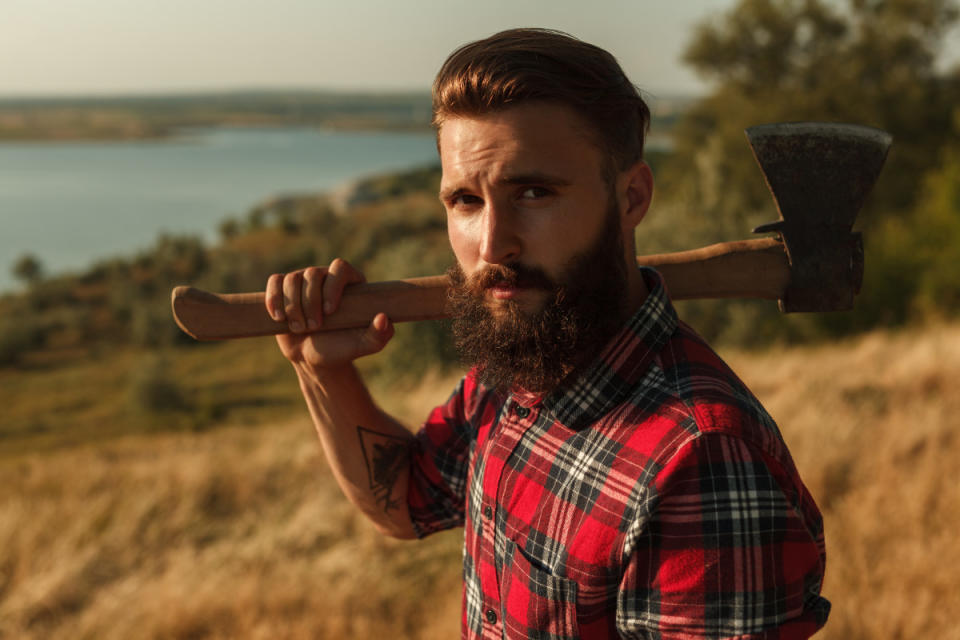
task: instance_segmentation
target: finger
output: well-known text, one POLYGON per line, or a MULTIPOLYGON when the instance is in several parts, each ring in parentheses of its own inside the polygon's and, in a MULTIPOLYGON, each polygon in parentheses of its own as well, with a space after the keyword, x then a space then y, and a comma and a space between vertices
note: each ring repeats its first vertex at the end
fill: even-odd
POLYGON ((303 278, 302 271, 296 271, 285 275, 283 279, 283 288, 284 310, 290 331, 294 333, 302 333, 305 329, 305 322, 302 304, 302 288, 303 278))
POLYGON ((284 310, 283 289, 283 274, 276 273, 270 276, 267 281, 265 297, 265 305, 268 312, 274 321, 281 322, 285 320, 284 310))
POLYGON ((383 313, 378 313, 374 318, 368 328, 364 330, 360 337, 359 355, 370 355, 378 352, 382 350, 394 335, 394 328, 388 317, 383 313))
POLYGON ((322 309, 323 301, 323 293, 322 289, 326 274, 326 269, 311 267, 303 272, 302 298, 301 303, 306 319, 306 325, 309 330, 316 330, 322 325, 323 315, 322 309))
POLYGON ((329 265, 328 274, 323 284, 323 312, 328 315, 334 312, 339 308, 344 288, 349 284, 365 282, 365 278, 361 272, 344 260, 337 258, 329 265))
POLYGON ((305 358, 310 365, 316 367, 334 367, 349 363, 361 357, 380 352, 394 335, 393 325, 383 313, 376 316, 367 328, 314 333, 309 336, 305 358))

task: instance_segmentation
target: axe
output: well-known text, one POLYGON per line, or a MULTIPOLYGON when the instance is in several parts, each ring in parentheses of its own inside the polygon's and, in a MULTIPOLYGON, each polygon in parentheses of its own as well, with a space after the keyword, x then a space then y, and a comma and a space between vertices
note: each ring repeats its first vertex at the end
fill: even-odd
MULTIPOLYGON (((659 269, 672 299, 719 298, 748 298, 777 299, 782 312, 814 312, 850 309, 862 283, 864 255, 861 234, 851 231, 856 215, 880 173, 892 139, 887 132, 863 126, 834 123, 797 122, 762 125, 748 128, 745 133, 778 209, 781 220, 755 228, 754 233, 775 232, 775 237, 726 242, 687 251, 637 257, 637 263, 659 269)), ((384 312, 394 322, 446 318, 445 303, 449 283, 445 275, 420 278, 350 285, 345 289, 339 310, 325 319, 321 331, 368 326, 377 312, 384 312)), ((264 293, 216 294, 181 285, 172 291, 173 314, 182 331, 199 340, 216 340, 287 333, 287 323, 273 321, 264 307, 264 293)))

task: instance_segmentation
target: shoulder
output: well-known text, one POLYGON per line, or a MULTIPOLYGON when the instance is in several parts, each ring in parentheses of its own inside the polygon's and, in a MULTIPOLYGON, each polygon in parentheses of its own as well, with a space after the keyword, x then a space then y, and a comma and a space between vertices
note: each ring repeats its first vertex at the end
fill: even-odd
POLYGON ((797 476, 795 467, 777 424, 756 397, 711 347, 688 326, 681 324, 660 350, 643 379, 635 385, 628 400, 619 407, 615 420, 623 431, 624 454, 637 458, 647 472, 640 480, 643 484, 660 484, 668 479, 671 471, 694 463, 692 458, 705 456, 716 462, 718 456, 748 455, 739 447, 745 447, 775 471, 782 481, 797 476))
POLYGON ((788 456, 782 436, 776 423, 757 397, 717 353, 693 329, 682 323, 670 341, 664 346, 657 363, 662 373, 665 392, 672 398, 667 406, 685 425, 692 439, 707 434, 732 437, 744 441, 775 458, 788 456))

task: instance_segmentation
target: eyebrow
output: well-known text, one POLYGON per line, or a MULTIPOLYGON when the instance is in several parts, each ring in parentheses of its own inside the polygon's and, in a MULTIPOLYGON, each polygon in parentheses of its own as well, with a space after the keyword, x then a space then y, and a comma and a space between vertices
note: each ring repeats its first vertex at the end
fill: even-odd
MULTIPOLYGON (((537 172, 510 175, 509 174, 498 180, 498 184, 514 185, 518 186, 529 185, 539 185, 555 187, 569 186, 573 183, 568 179, 553 175, 537 172)), ((440 200, 445 201, 457 198, 470 190, 462 187, 454 189, 441 189, 438 195, 440 200)))
POLYGON ((504 184, 517 185, 524 185, 533 184, 549 186, 568 186, 572 183, 570 180, 553 175, 537 172, 528 173, 504 176, 499 182, 504 184))

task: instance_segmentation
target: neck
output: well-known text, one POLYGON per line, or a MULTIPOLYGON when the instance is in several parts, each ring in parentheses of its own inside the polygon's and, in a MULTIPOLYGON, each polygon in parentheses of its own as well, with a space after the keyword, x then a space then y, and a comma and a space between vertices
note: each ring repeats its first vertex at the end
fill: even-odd
POLYGON ((634 314, 650 294, 639 269, 632 265, 628 268, 627 275, 627 303, 624 309, 625 317, 622 319, 625 320, 634 314))

